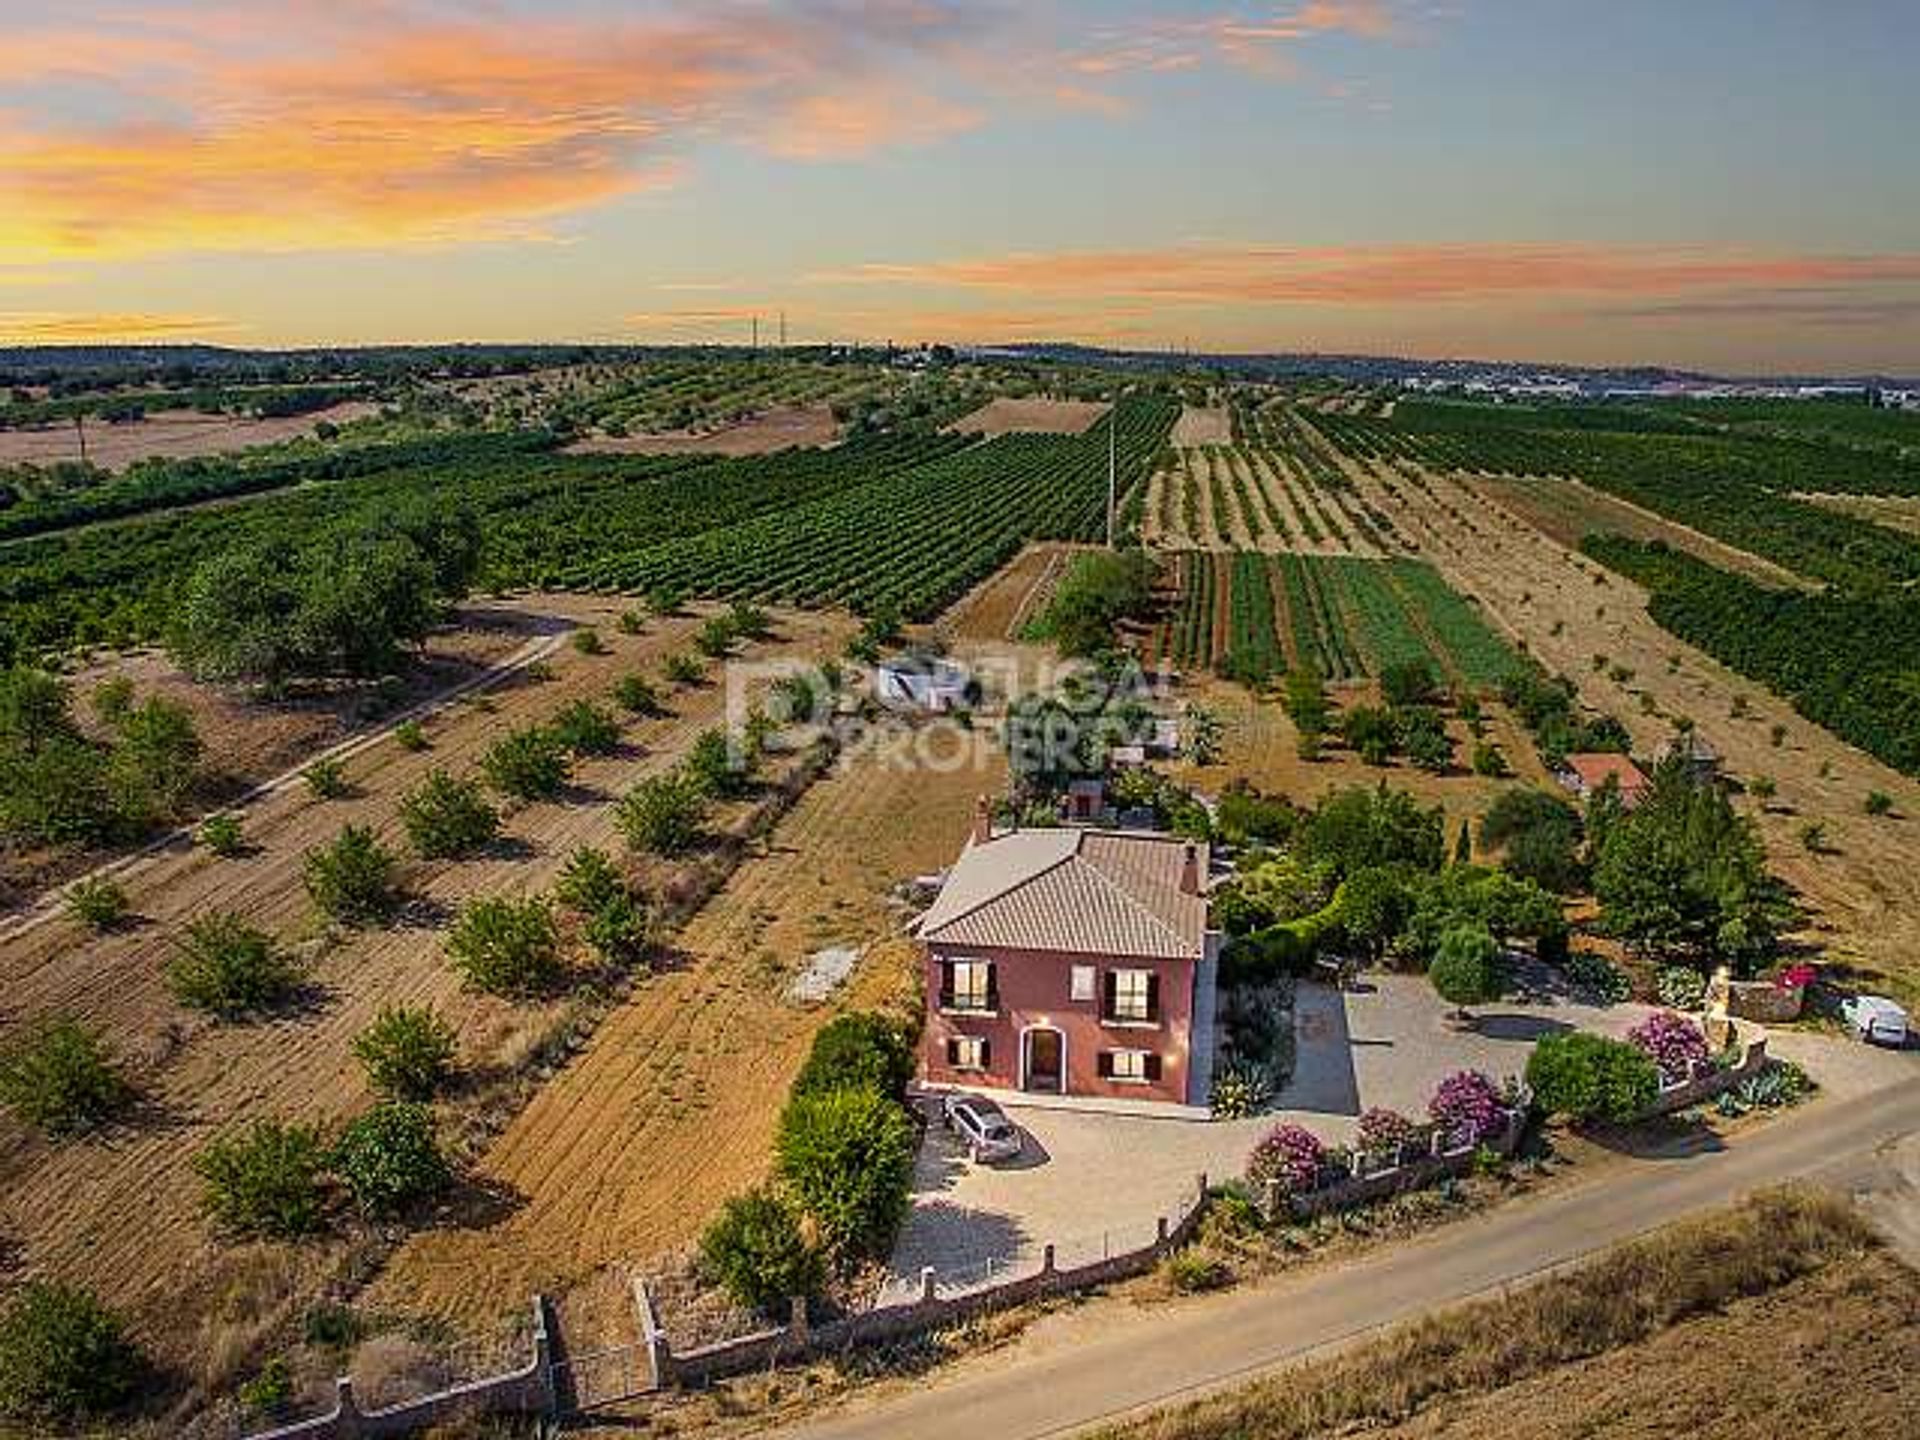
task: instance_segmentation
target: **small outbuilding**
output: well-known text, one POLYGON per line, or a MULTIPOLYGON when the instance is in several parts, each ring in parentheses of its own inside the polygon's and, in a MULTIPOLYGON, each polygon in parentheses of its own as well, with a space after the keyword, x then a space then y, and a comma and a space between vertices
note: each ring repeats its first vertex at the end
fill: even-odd
POLYGON ((1646 774, 1626 755, 1608 752, 1587 752, 1567 755, 1556 775, 1563 787, 1582 800, 1588 800, 1611 781, 1617 785, 1622 808, 1631 809, 1644 799, 1650 788, 1650 782, 1646 774))

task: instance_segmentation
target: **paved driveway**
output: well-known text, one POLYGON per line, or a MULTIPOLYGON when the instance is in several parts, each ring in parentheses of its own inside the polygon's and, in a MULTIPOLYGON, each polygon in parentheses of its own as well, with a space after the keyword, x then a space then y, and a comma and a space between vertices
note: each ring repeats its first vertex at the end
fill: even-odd
MULTIPOLYGON (((1520 1074, 1536 1038, 1573 1028, 1620 1036, 1652 1011, 1638 1004, 1597 1007, 1549 990, 1474 1010, 1475 1023, 1464 1031, 1446 1024, 1446 1008, 1422 976, 1378 975, 1343 994, 1321 985, 1302 985, 1296 1011, 1297 1062, 1294 1079, 1269 1113, 1244 1121, 1162 1119, 1035 1107, 999 1097, 1028 1135, 1028 1153, 1015 1165, 972 1167, 937 1124, 930 1126, 917 1171, 915 1205, 892 1259, 896 1283, 904 1287, 931 1265, 943 1286, 966 1288, 998 1275, 1037 1267, 1042 1246, 1052 1241, 1062 1266, 1142 1244, 1153 1236, 1156 1217, 1177 1214, 1202 1171, 1215 1181, 1239 1175, 1252 1144, 1277 1122, 1297 1122, 1332 1143, 1348 1143, 1360 1111, 1379 1105, 1422 1119, 1430 1095, 1445 1076, 1472 1067, 1498 1078, 1520 1074)), ((1774 1049, 1808 1067, 1836 1095, 1858 1094, 1914 1074, 1918 1057, 1885 1054, 1836 1038, 1787 1031, 1773 1037, 1774 1049)))

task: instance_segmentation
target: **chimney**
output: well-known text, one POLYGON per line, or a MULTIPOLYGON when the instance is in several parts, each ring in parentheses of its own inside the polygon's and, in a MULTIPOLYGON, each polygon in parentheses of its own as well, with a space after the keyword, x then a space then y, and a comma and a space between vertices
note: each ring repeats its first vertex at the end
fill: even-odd
POLYGON ((974 845, 984 845, 992 839, 993 820, 991 801, 987 795, 981 794, 977 798, 972 837, 974 845))
POLYGON ((1187 842, 1184 847, 1183 865, 1180 880, 1180 891, 1184 894, 1198 896, 1202 891, 1200 863, 1197 845, 1193 842, 1187 842))

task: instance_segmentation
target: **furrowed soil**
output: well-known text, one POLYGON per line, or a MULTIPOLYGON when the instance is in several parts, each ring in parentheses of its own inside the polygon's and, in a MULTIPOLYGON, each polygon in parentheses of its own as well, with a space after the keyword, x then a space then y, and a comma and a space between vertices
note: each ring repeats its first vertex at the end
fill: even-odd
MULTIPOLYGON (((575 847, 589 843, 619 854, 611 804, 640 776, 667 768, 724 712, 725 688, 714 683, 670 695, 668 717, 624 721, 621 753, 580 763, 562 799, 511 808, 499 841, 470 861, 404 863, 405 906, 387 926, 354 933, 326 929, 303 888, 303 854, 352 823, 373 825, 396 853, 406 853, 396 802, 432 769, 471 775, 484 751, 511 729, 545 721, 574 699, 604 700, 617 677, 639 669, 657 677, 661 657, 685 649, 702 615, 650 623, 642 636, 620 636, 611 623, 621 602, 538 596, 512 604, 551 621, 598 624, 610 653, 592 657, 563 646, 551 657, 552 679, 522 675, 503 687, 462 697, 423 722, 430 748, 414 754, 383 734, 344 761, 350 796, 323 802, 296 779, 242 810, 249 853, 227 860, 182 841, 134 861, 119 875, 137 919, 97 937, 61 913, 17 923, 0 948, 7 1032, 54 1014, 74 1015, 103 1032, 139 1092, 134 1114, 96 1137, 52 1146, 9 1119, 0 1122, 0 1228, 30 1271, 89 1286, 125 1314, 159 1360, 219 1391, 240 1363, 258 1364, 257 1343, 366 1257, 365 1235, 286 1246, 227 1246, 203 1220, 192 1158, 217 1132, 264 1117, 336 1126, 372 1099, 350 1045, 384 1005, 433 1004, 456 1026, 467 1089, 449 1105, 447 1134, 487 1134, 493 1120, 475 1108, 498 1103, 575 1011, 565 997, 521 1005, 465 992, 443 954, 444 927, 465 900, 545 892, 575 847), (301 1003, 255 1023, 213 1024, 173 1002, 162 973, 184 925, 217 909, 234 911, 309 961, 301 1003)), ((853 627, 843 616, 779 614, 779 636, 746 654, 836 654, 853 627)), ((483 1225, 514 1198, 466 1185, 437 1223, 483 1225)), ((523 1310, 526 1295, 475 1292, 475 1301, 523 1310)), ((675 882, 663 866, 633 872, 648 889, 675 882)), ((714 819, 719 830, 744 818, 739 805, 714 819)))
POLYGON ((1189 405, 1184 407, 1171 435, 1171 444, 1181 447, 1230 444, 1232 440, 1231 412, 1226 407, 1198 407, 1189 405))
POLYGON ((764 1178, 770 1166, 774 1121, 815 1031, 839 1008, 916 1002, 914 950, 887 895, 898 881, 948 865, 966 837, 976 795, 1004 787, 1004 763, 996 751, 959 762, 961 737, 947 731, 943 742, 927 741, 930 766, 895 753, 852 753, 813 786, 682 932, 671 961, 602 1024, 583 1053, 544 1086, 478 1162, 483 1184, 512 1201, 496 1223, 444 1227, 415 1236, 400 1250, 367 1297, 378 1308, 445 1317, 469 1327, 522 1307, 535 1288, 560 1296, 627 1295, 624 1274, 694 1242, 724 1199, 764 1178), (858 948, 862 958, 838 994, 824 1006, 786 999, 787 986, 813 952, 830 947, 858 948))
MULTIPOLYGON (((363 401, 352 401, 301 416, 261 417, 204 414, 196 411, 161 411, 137 420, 117 424, 94 420, 85 426, 85 458, 92 464, 108 471, 122 471, 141 458, 177 459, 233 452, 311 434, 320 423, 341 425, 377 414, 380 407, 363 401)), ((47 464, 80 460, 80 443, 71 424, 41 429, 0 430, 0 464, 47 464)))
POLYGON ((966 594, 932 625, 932 632, 958 640, 1001 641, 1015 638, 1019 630, 1043 609, 1053 587, 1077 547, 1062 544, 1042 543, 1027 546, 1010 562, 966 594))
POLYGON ((999 397, 946 427, 950 433, 977 433, 990 438, 1007 433, 1035 433, 1073 435, 1084 433, 1106 414, 1110 406, 1105 403, 1032 398, 999 397))
POLYGON ((1663 630, 1647 615, 1645 591, 1579 555, 1528 520, 1457 478, 1422 471, 1418 478, 1347 462, 1364 495, 1389 515, 1452 586, 1480 600, 1489 618, 1527 646, 1543 665, 1574 680, 1586 702, 1621 719, 1643 756, 1672 733, 1675 717, 1689 717, 1725 758, 1725 772, 1737 780, 1768 776, 1778 785, 1773 801, 1737 800, 1757 820, 1774 870, 1794 888, 1808 916, 1804 937, 1840 978, 1920 1004, 1920 786, 1797 714, 1786 702, 1663 630), (1876 789, 1893 797, 1894 812, 1878 818, 1864 814, 1865 796, 1876 789), (1824 826, 1825 842, 1816 853, 1804 843, 1801 830, 1812 821, 1824 826), (1782 743, 1771 740, 1775 725, 1782 727, 1782 743))

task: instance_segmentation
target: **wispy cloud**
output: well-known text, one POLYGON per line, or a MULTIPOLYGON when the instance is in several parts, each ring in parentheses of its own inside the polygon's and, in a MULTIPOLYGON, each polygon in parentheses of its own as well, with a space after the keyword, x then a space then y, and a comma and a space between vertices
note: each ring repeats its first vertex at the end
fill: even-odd
POLYGON ((239 328, 233 321, 215 317, 139 312, 100 313, 24 312, 0 312, 0 341, 11 343, 48 343, 187 338, 229 332, 239 328))
POLYGON ((1811 285, 1855 286, 1920 283, 1920 254, 1835 255, 1762 253, 1711 249, 1484 244, 1365 247, 1189 246, 1138 250, 1049 252, 904 264, 870 264, 813 278, 818 281, 973 289, 1051 297, 1130 298, 1204 305, 1388 305, 1575 296, 1661 297, 1728 289, 1747 291, 1811 285))

